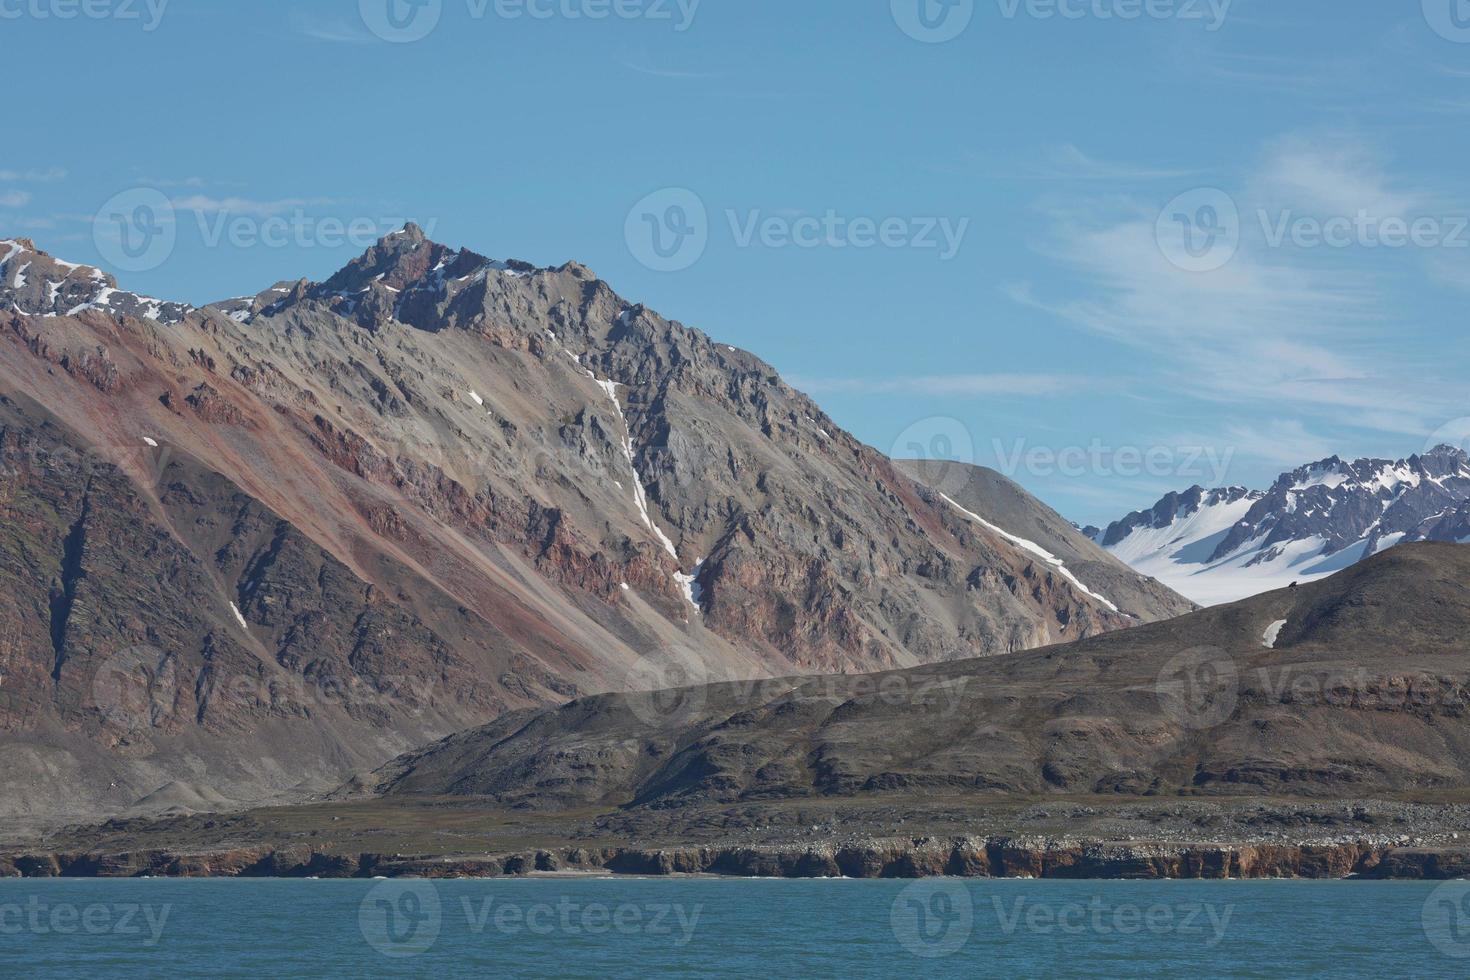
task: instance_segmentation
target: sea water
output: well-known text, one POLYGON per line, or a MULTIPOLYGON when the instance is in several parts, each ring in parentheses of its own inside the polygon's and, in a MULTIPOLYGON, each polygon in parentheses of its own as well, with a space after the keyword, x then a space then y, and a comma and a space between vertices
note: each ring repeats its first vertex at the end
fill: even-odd
POLYGON ((803 880, 587 878, 485 880, 0 880, 0 975, 23 977, 295 976, 356 977, 373 975, 607 977, 731 975, 869 977, 887 976, 1120 977, 1150 976, 1332 977, 1470 976, 1470 883, 1234 881, 803 880))

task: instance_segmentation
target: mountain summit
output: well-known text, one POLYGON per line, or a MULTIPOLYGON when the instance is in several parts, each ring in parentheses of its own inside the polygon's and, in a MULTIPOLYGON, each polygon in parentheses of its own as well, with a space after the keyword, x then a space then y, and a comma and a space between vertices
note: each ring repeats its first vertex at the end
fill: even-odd
POLYGON ((1348 462, 1335 455, 1282 474, 1266 492, 1232 488, 1207 491, 1197 486, 1180 494, 1167 494, 1153 509, 1128 515, 1095 536, 1104 548, 1136 569, 1207 605, 1230 601, 1297 582, 1314 581, 1399 543, 1421 541, 1470 542, 1470 457, 1460 448, 1442 445, 1402 460, 1362 459, 1348 462))
POLYGON ((412 224, 382 240, 322 283, 299 280, 198 309, 124 294, 100 271, 57 261, 18 239, 0 246, 0 435, 5 493, 0 499, 0 728, 12 762, 7 815, 40 821, 212 801, 212 806, 302 797, 435 736, 591 692, 665 687, 684 681, 884 668, 1000 653, 1103 632, 1188 610, 1185 600, 1116 566, 1105 584, 1006 527, 981 494, 959 504, 916 482, 842 429, 760 359, 624 299, 578 263, 543 269, 439 245, 412 224))

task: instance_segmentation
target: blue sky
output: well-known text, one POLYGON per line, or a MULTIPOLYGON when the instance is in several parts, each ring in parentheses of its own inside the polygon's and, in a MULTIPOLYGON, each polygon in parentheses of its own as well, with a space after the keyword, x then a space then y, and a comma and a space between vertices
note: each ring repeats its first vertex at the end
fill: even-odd
POLYGON ((579 259, 628 297, 767 358, 859 437, 885 451, 956 455, 1001 468, 1076 521, 1103 523, 1192 482, 1262 484, 1284 468, 1332 453, 1401 456, 1470 431, 1465 384, 1470 257, 1465 166, 1470 151, 1470 4, 1252 0, 845 0, 428 0, 422 9, 386 0, 251 0, 0 0, 0 51, 17 107, 0 162, 0 235, 29 235, 51 253, 113 269, 127 288, 198 303, 258 290, 284 277, 323 277, 362 249, 336 222, 382 233, 412 217, 442 242, 546 265, 579 259), (173 246, 158 260, 121 269, 110 216, 142 190, 172 207, 173 246), (648 236, 684 229, 694 245, 660 259, 648 236))

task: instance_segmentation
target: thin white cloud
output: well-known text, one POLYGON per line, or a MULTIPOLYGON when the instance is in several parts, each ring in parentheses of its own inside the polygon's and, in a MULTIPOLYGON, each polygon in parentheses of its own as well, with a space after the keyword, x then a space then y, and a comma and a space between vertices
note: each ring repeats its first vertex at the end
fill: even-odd
POLYGON ((1276 206, 1306 208, 1319 213, 1352 217, 1362 212, 1377 220, 1389 217, 1407 217, 1422 213, 1430 204, 1426 192, 1402 185, 1387 173, 1382 155, 1366 141, 1348 133, 1291 134, 1272 144, 1257 180, 1260 196, 1276 206))
POLYGON ((272 216, 302 208, 328 205, 336 203, 332 198, 292 198, 273 200, 260 200, 238 197, 219 198, 206 195, 191 195, 173 199, 172 203, 177 210, 211 213, 223 212, 256 216, 272 216))
POLYGON ((1378 217, 1410 214, 1439 196, 1394 177, 1364 142, 1291 136, 1267 147, 1260 169, 1242 183, 1248 190, 1237 194, 1242 220, 1242 245, 1228 265, 1211 272, 1186 271, 1168 261, 1155 234, 1163 200, 1122 199, 1047 201, 1040 206, 1052 231, 1036 248, 1072 273, 1072 287, 1042 293, 1023 283, 1009 288, 1013 301, 1047 312, 1134 350, 1139 372, 1148 374, 1151 391, 1244 410, 1288 407, 1301 416, 1402 436, 1421 432, 1461 400, 1454 388, 1382 337, 1398 320, 1377 269, 1329 249, 1268 248, 1254 223, 1258 204, 1352 216, 1364 210, 1378 217))
POLYGON ((1194 171, 1186 169, 1149 167, 1132 164, 1101 160, 1089 155, 1073 144, 1068 143, 1052 148, 1047 154, 1047 160, 1036 176, 1055 179, 1130 181, 1142 181, 1179 178, 1191 175, 1194 171))
POLYGON ((20 208, 26 206, 32 199, 29 193, 17 190, 0 190, 0 207, 13 208, 20 208))
POLYGON ((180 178, 163 178, 148 176, 138 178, 138 183, 147 186, 160 189, 171 188, 202 188, 211 183, 204 178, 195 176, 180 178))
POLYGON ((1260 424, 1250 425, 1230 423, 1225 426, 1223 433, 1226 446, 1240 456, 1279 466, 1283 471, 1329 457, 1337 451, 1332 440, 1323 435, 1310 431, 1300 419, 1273 419, 1260 424))
POLYGON ((1099 159, 1073 144, 1067 143, 1050 147, 1040 154, 1019 158, 1010 154, 996 154, 988 152, 966 152, 955 162, 936 165, 930 168, 936 172, 994 180, 1054 182, 1095 182, 1136 183, 1185 178, 1197 174, 1196 170, 1180 167, 1161 167, 1099 159))
POLYGON ((299 35, 331 43, 358 44, 371 44, 376 39, 361 25, 343 18, 326 18, 299 11, 293 11, 291 18, 291 29, 299 35))
POLYGON ((655 77, 678 79, 710 79, 723 77, 724 73, 720 72, 708 72, 665 68, 634 61, 625 61, 621 63, 624 68, 637 73, 655 77))
POLYGON ((943 375, 903 376, 888 378, 844 378, 794 377, 789 380, 793 386, 813 394, 909 395, 983 397, 988 396, 1043 396, 1079 390, 1086 385, 1077 379, 1060 375, 1038 374, 950 374, 943 375))
POLYGON ((68 172, 59 167, 52 166, 44 169, 34 169, 22 171, 12 170, 0 170, 0 181, 9 182, 39 182, 48 183, 64 180, 68 172))

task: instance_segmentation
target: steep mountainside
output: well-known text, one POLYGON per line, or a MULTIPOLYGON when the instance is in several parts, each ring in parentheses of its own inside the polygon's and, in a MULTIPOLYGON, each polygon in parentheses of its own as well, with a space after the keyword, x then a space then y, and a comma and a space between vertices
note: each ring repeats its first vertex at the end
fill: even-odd
POLYGON ((1197 607, 1155 580, 1141 575, 1097 545, 1090 537, 1004 475, 988 468, 946 461, 898 460, 894 465, 921 483, 947 491, 943 495, 957 510, 986 523, 1007 538, 1039 556, 1055 575, 1071 579, 1106 603, 1143 622, 1167 619, 1192 611, 1197 607))
POLYGON ((1362 459, 1350 463, 1335 456, 1281 475, 1267 492, 1233 488, 1206 491, 1199 487, 1165 497, 1151 510, 1131 514, 1094 536, 1115 557, 1205 605, 1226 602, 1290 584, 1316 580, 1397 544, 1417 541, 1470 542, 1470 458, 1459 448, 1442 446, 1401 461, 1362 459))
POLYGON ((931 665, 869 676, 812 677, 760 684, 721 684, 650 695, 605 695, 515 717, 400 758, 351 788, 383 795, 477 795, 502 804, 556 811, 587 806, 678 807, 837 796, 853 799, 901 790, 910 801, 932 794, 1003 798, 1041 794, 1096 794, 1362 798, 1374 793, 1453 791, 1470 783, 1470 668, 1462 648, 1470 618, 1470 548, 1416 543, 1381 554, 1326 580, 1128 631, 987 660, 931 665))
POLYGON ((843 431, 760 360, 625 301, 579 264, 544 270, 443 247, 408 225, 322 283, 296 282, 200 309, 129 295, 96 270, 57 261, 24 240, 0 241, 0 446, 4 446, 0 676, 7 816, 46 821, 149 807, 296 797, 432 737, 509 712, 599 691, 644 689, 690 679, 873 669, 1005 652, 1136 623, 1032 551, 969 518, 843 431))

